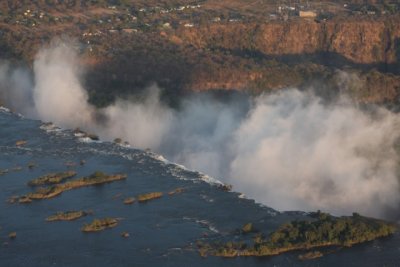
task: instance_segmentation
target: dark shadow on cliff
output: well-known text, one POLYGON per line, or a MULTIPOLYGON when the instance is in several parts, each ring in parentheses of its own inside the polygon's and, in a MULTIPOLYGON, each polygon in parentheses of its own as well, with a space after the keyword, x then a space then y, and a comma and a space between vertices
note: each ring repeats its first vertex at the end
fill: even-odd
MULTIPOLYGON (((104 107, 115 101, 117 97, 123 98, 141 96, 144 89, 154 84, 162 88, 162 100, 174 107, 178 107, 181 97, 187 94, 193 85, 216 81, 227 84, 238 79, 238 83, 227 89, 241 89, 233 87, 242 81, 238 78, 241 74, 252 73, 262 73, 262 77, 253 81, 248 80, 249 75, 243 75, 243 82, 248 82, 248 89, 260 93, 270 89, 290 87, 305 88, 316 87, 319 94, 329 99, 335 98, 338 92, 336 77, 336 69, 347 70, 360 70, 364 74, 373 78, 366 81, 371 85, 376 84, 374 88, 368 90, 375 94, 382 94, 387 88, 381 88, 381 84, 385 85, 388 78, 390 83, 397 79, 392 77, 383 77, 379 73, 373 77, 368 73, 378 70, 391 76, 395 73, 400 73, 398 63, 389 65, 381 63, 373 64, 357 64, 336 53, 319 52, 321 53, 275 56, 265 55, 257 51, 247 50, 226 50, 218 48, 207 50, 198 50, 193 47, 176 45, 158 35, 139 35, 119 38, 110 41, 107 57, 99 63, 94 64, 88 71, 85 77, 85 88, 89 89, 89 102, 99 107, 104 107), (379 91, 374 89, 379 87, 379 91)), ((392 96, 398 94, 390 91, 385 95, 392 96)), ((198 90, 206 90, 210 88, 200 88, 198 90)), ((398 39, 395 44, 399 47, 398 39)), ((400 57, 400 51, 396 54, 400 57)), ((390 87, 391 91, 396 90, 390 87)))
POLYGON ((396 67, 398 74, 400 71, 400 38, 397 38, 394 42, 395 47, 396 51, 396 61, 397 61, 395 65, 395 69, 396 67))
MULTIPOLYGON (((252 50, 233 50, 229 52, 235 55, 243 57, 249 57, 260 60, 276 60, 283 63, 288 64, 301 64, 312 63, 321 65, 332 68, 344 69, 348 68, 359 69, 357 70, 368 71, 374 69, 378 70, 385 73, 390 73, 394 74, 399 75, 400 73, 398 62, 400 62, 399 58, 400 56, 397 56, 397 63, 389 64, 383 62, 379 62, 371 64, 366 64, 356 63, 350 60, 338 53, 332 52, 319 52, 307 54, 289 54, 277 56, 275 55, 266 55, 261 52, 252 50)), ((399 42, 397 39, 396 44, 399 48, 399 42)), ((399 50, 397 54, 400 54, 399 50)))
POLYGON ((134 97, 141 94, 146 88, 155 84, 162 88, 162 99, 172 106, 176 105, 180 95, 183 93, 183 85, 188 74, 191 69, 178 47, 174 46, 166 41, 134 40, 126 40, 129 41, 124 47, 118 47, 118 50, 114 50, 111 57, 89 69, 86 75, 85 86, 88 90, 89 94, 89 101, 93 104, 100 107, 106 106, 113 102, 117 97, 134 97))

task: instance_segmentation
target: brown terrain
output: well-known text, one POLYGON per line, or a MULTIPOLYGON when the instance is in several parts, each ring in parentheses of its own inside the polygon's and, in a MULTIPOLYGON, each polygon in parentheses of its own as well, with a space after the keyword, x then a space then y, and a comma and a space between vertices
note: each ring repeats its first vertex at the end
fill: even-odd
POLYGON ((400 91, 400 17, 397 11, 400 4, 395 1, 338 1, 334 2, 308 1, 253 1, 236 0, 232 1, 87 1, 83 0, 75 1, 27 1, 20 0, 0 3, 0 57, 21 64, 31 66, 37 51, 48 44, 54 37, 72 38, 78 41, 81 59, 87 70, 84 83, 89 92, 90 101, 97 106, 107 105, 117 97, 130 95, 155 82, 164 89, 165 96, 173 102, 177 96, 193 91, 216 90, 238 90, 255 93, 290 87, 306 88, 313 87, 322 95, 345 91, 360 102, 367 102, 396 104, 400 91), (299 16, 300 9, 314 11, 317 17, 305 18, 299 16))
POLYGON ((173 38, 177 43, 190 44, 197 48, 205 48, 214 47, 232 50, 256 50, 264 55, 277 56, 292 56, 319 53, 329 53, 336 54, 355 64, 375 64, 380 63, 389 64, 397 62, 399 58, 400 32, 400 17, 386 17, 373 20, 364 18, 351 20, 335 20, 320 22, 312 20, 294 20, 286 22, 258 23, 229 25, 217 24, 194 28, 184 28, 177 33, 179 39, 173 38))

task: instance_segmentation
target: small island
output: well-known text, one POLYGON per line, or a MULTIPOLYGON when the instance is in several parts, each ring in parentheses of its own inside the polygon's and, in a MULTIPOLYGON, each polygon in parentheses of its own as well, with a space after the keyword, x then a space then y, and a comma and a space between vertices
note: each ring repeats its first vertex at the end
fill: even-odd
MULTIPOLYGON (((244 242, 228 242, 222 245, 198 244, 200 255, 212 255, 222 257, 255 256, 270 256, 296 250, 307 250, 331 246, 348 247, 361 243, 388 236, 394 233, 398 229, 395 224, 376 219, 364 217, 356 213, 349 217, 335 217, 326 213, 316 212, 310 214, 313 220, 305 221, 294 221, 282 225, 275 231, 271 233, 268 239, 265 239, 261 233, 255 236, 253 244, 247 244, 244 242)), ((322 257, 321 252, 314 256, 322 257)), ((301 257, 305 259, 308 257, 301 257)))
POLYGON ((253 231, 254 231, 253 226, 253 224, 252 223, 248 223, 244 225, 241 229, 242 233, 247 234, 245 233, 249 233, 253 231))
POLYGON ((17 233, 15 232, 10 232, 8 235, 9 239, 15 239, 17 237, 17 233))
POLYGON ((299 255, 298 258, 300 260, 309 260, 319 258, 323 256, 323 255, 324 254, 319 251, 312 251, 308 252, 304 254, 299 255))
MULTIPOLYGON (((18 201, 19 203, 24 204, 31 203, 32 201, 29 197, 25 196, 23 196, 19 198, 18 201)), ((10 198, 10 203, 15 203, 15 199, 14 198, 10 198)))
POLYGON ((124 200, 124 204, 129 205, 134 203, 135 202, 135 198, 131 197, 129 197, 124 200))
POLYGON ((18 140, 18 142, 17 140, 15 144, 18 148, 19 147, 23 146, 27 144, 27 141, 25 140, 18 140))
POLYGON ((30 193, 24 196, 19 199, 32 199, 30 200, 47 199, 52 198, 59 195, 65 191, 93 185, 98 185, 115 181, 123 180, 127 178, 127 174, 122 174, 108 175, 102 172, 98 171, 87 177, 84 177, 79 179, 73 180, 60 184, 56 184, 49 187, 42 187, 38 188, 35 192, 30 193))
POLYGON ((137 196, 137 198, 138 202, 142 203, 155 199, 161 198, 163 195, 163 193, 161 192, 151 192, 153 193, 142 194, 137 196))
POLYGON ((130 234, 127 232, 122 232, 121 235, 121 237, 126 238, 130 237, 130 234))
POLYGON ((177 194, 183 193, 185 190, 184 188, 177 188, 173 190, 167 193, 169 194, 167 195, 171 196, 177 194))
POLYGON ((50 222, 57 221, 70 221, 78 219, 87 215, 88 215, 88 212, 82 211, 68 211, 66 212, 57 212, 57 213, 46 218, 46 221, 50 222))
POLYGON ((85 224, 81 229, 82 232, 95 232, 102 231, 108 228, 112 228, 118 225, 118 220, 115 218, 105 218, 103 219, 97 219, 93 220, 93 222, 89 224, 85 224))
POLYGON ((58 184, 69 178, 70 178, 74 177, 77 173, 74 171, 65 171, 67 172, 53 173, 52 173, 39 177, 28 182, 28 185, 31 186, 47 185, 58 184))

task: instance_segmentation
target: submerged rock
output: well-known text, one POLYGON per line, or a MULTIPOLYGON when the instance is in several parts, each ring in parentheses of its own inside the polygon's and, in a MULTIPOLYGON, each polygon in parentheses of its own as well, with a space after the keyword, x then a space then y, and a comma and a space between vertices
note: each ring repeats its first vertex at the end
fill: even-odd
POLYGON ((90 133, 85 136, 86 137, 94 141, 98 141, 99 140, 99 136, 95 134, 90 133))
POLYGON ((18 202, 19 197, 17 196, 11 196, 11 197, 7 199, 7 203, 14 204, 17 200, 18 202))
POLYGON ((20 166, 16 166, 12 168, 11 171, 17 172, 18 171, 22 171, 23 168, 20 166))
POLYGON ((10 232, 8 235, 9 238, 11 239, 15 239, 17 237, 17 233, 15 232, 10 232))
POLYGON ((90 133, 88 133, 84 131, 79 128, 76 128, 73 132, 74 136, 84 138, 88 138, 92 140, 98 141, 99 139, 99 138, 96 134, 90 133))
POLYGON ((56 126, 51 122, 43 122, 41 126, 42 127, 51 127, 56 126))
POLYGON ((23 146, 27 144, 27 141, 23 140, 18 140, 20 141, 16 141, 15 145, 19 147, 19 146, 23 146))
POLYGON ((121 235, 121 237, 126 238, 130 237, 130 234, 127 232, 122 232, 121 235))
POLYGON ((79 137, 84 137, 86 134, 87 133, 83 131, 79 128, 77 128, 73 130, 73 132, 74 136, 79 137))
POLYGON ((298 258, 298 259, 303 260, 308 260, 322 257, 323 255, 324 254, 319 251, 313 251, 303 254, 299 255, 298 258))
POLYGON ((74 167, 78 164, 75 162, 68 161, 64 163, 65 166, 70 167, 74 167))
POLYGON ((122 195, 122 193, 118 193, 111 198, 114 200, 119 199, 122 195))
POLYGON ((10 172, 14 172, 21 171, 23 168, 19 166, 14 166, 16 167, 12 167, 11 169, 0 169, 0 176, 4 175, 10 172))
POLYGON ((33 169, 36 165, 35 163, 31 162, 29 164, 28 162, 28 167, 29 169, 33 169))
POLYGON ((217 184, 217 188, 223 191, 227 191, 228 192, 232 190, 233 186, 228 184, 219 184, 218 186, 217 184))

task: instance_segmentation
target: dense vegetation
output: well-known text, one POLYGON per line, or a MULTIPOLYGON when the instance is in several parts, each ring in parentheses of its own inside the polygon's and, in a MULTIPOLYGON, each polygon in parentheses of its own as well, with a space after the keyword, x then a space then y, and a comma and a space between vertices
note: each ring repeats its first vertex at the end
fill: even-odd
POLYGON ((293 250, 304 250, 321 247, 332 246, 343 246, 348 247, 360 243, 391 235, 396 231, 396 225, 380 220, 368 218, 355 213, 350 217, 335 217, 325 213, 318 212, 310 215, 313 219, 309 221, 295 221, 282 225, 275 231, 271 233, 267 240, 261 234, 257 234, 254 239, 254 243, 250 246, 242 242, 229 242, 222 245, 218 245, 200 244, 200 252, 203 256, 207 254, 225 257, 248 256, 265 256, 274 255, 293 250))
POLYGON ((301 246, 310 247, 328 244, 348 246, 359 243, 372 240, 378 237, 386 236, 392 234, 395 230, 394 225, 381 221, 364 217, 356 213, 349 217, 343 217, 337 218, 325 213, 315 213, 311 215, 317 220, 313 221, 294 221, 288 224, 283 225, 276 231, 271 234, 269 244, 273 247, 280 247, 301 246))

